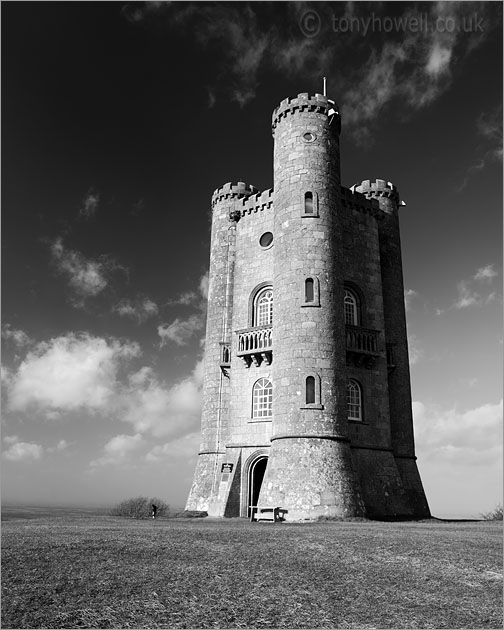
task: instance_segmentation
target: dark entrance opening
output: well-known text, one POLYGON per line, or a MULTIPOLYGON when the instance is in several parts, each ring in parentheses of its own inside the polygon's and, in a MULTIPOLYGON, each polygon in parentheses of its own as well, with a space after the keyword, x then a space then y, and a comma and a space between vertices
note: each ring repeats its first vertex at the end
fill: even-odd
POLYGON ((268 457, 266 456, 260 456, 251 465, 249 470, 248 489, 247 517, 250 517, 251 511, 251 506, 257 506, 260 491, 266 468, 268 457))

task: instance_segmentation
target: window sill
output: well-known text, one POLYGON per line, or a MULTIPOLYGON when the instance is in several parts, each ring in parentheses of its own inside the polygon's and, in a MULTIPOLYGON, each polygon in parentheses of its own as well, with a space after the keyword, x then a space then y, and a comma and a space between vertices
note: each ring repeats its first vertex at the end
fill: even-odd
POLYGON ((313 213, 303 213, 301 216, 301 218, 319 218, 319 214, 313 213))
POLYGON ((311 303, 305 303, 301 304, 302 309, 303 308, 308 307, 319 307, 321 306, 319 302, 313 302, 311 303))
POLYGON ((272 417, 267 417, 269 418, 253 418, 248 420, 247 423, 259 423, 272 422, 272 417))
POLYGON ((322 404, 318 404, 312 403, 314 404, 307 404, 300 407, 300 409, 311 409, 320 410, 324 409, 324 406, 322 404))

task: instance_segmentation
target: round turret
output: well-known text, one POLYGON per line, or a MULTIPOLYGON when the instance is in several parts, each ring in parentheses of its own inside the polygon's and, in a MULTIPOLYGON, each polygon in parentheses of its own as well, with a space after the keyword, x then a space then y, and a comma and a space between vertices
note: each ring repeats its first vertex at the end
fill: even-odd
POLYGON ((351 187, 350 190, 364 194, 369 199, 377 199, 382 210, 390 214, 396 211, 399 205, 401 205, 400 200, 399 193, 395 185, 388 181, 381 179, 376 179, 375 181, 369 180, 363 180, 360 184, 356 184, 351 187))
POLYGON ((313 95, 309 95, 309 93, 300 93, 296 97, 284 99, 274 111, 272 118, 272 132, 274 136, 277 125, 282 119, 299 112, 313 112, 327 115, 330 119, 330 124, 334 125, 338 134, 340 131, 340 117, 337 104, 326 96, 317 93, 313 95))
POLYGON ((274 398, 271 450, 259 500, 263 505, 281 505, 289 509, 289 519, 314 519, 320 516, 354 516, 362 513, 362 506, 353 473, 349 443, 346 401, 344 324, 339 310, 333 307, 343 303, 342 253, 340 199, 339 116, 335 102, 323 95, 302 93, 296 97, 283 100, 273 115, 274 153, 274 201, 273 324, 274 356, 272 367, 274 398))

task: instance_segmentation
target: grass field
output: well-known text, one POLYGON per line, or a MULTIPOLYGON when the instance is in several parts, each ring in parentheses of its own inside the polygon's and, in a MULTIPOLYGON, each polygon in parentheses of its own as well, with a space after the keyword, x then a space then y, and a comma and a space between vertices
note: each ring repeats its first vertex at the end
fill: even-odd
POLYGON ((2 628, 502 628, 502 524, 490 522, 459 523, 434 521, 393 523, 377 522, 331 522, 307 524, 250 523, 246 520, 174 519, 140 521, 97 515, 87 511, 26 514, 11 511, 2 524, 2 628))

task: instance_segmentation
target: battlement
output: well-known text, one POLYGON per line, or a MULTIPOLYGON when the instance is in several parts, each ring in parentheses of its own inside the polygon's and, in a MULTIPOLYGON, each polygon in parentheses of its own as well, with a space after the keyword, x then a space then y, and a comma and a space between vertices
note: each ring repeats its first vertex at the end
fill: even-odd
POLYGON ((359 184, 355 184, 349 189, 354 192, 360 193, 368 199, 377 199, 380 197, 387 197, 395 201, 399 206, 400 202, 399 193, 396 187, 390 182, 381 179, 377 179, 374 181, 368 180, 364 180, 359 184))
POLYGON ((299 93, 297 97, 285 98, 274 111, 272 117, 272 133, 281 119, 297 112, 308 111, 319 112, 328 115, 332 113, 338 114, 338 107, 334 100, 329 99, 328 97, 317 93, 313 95, 306 93, 299 93))
POLYGON ((218 188, 213 192, 211 204, 213 208, 218 201, 234 197, 239 199, 248 197, 259 192, 257 188, 242 182, 233 183, 229 182, 218 188))
POLYGON ((242 201, 243 209, 240 209, 241 213, 241 216, 245 216, 245 214, 249 214, 256 213, 272 206, 273 202, 273 188, 266 190, 262 192, 259 192, 254 195, 250 196, 242 201))
POLYGON ((354 209, 371 215, 378 219, 383 219, 383 211, 380 209, 378 200, 374 198, 369 198, 359 191, 354 190, 355 186, 353 186, 349 189, 341 186, 340 193, 340 198, 343 206, 347 208, 354 209))

